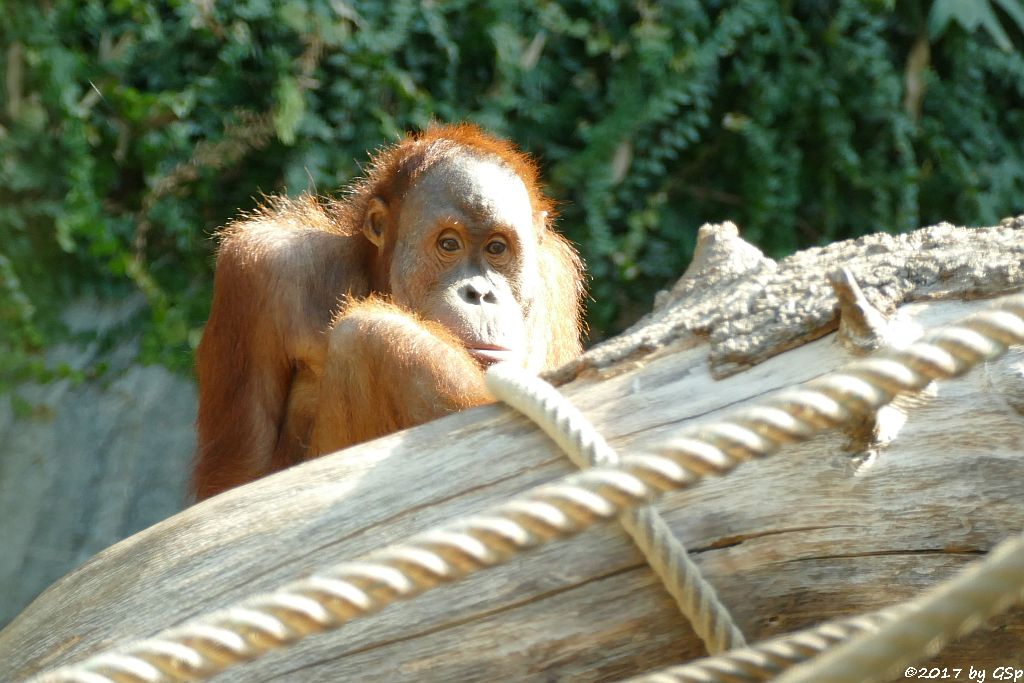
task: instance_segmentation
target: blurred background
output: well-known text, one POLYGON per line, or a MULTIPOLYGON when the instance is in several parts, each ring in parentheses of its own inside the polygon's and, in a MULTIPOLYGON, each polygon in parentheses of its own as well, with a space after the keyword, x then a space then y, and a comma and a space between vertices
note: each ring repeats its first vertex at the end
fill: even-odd
POLYGON ((333 193, 354 178, 372 150, 433 121, 475 121, 539 157, 549 193, 560 202, 560 228, 581 250, 589 269, 591 342, 612 335, 650 309, 653 294, 683 273, 701 223, 733 219, 745 237, 771 256, 876 231, 901 232, 939 221, 986 226, 1024 210, 1024 5, 1023 0, 551 0, 284 0, 104 0, 0 1, 0 626, 52 581, 100 549, 183 508, 195 409, 191 364, 210 303, 215 230, 238 212, 253 208, 262 193, 333 193))

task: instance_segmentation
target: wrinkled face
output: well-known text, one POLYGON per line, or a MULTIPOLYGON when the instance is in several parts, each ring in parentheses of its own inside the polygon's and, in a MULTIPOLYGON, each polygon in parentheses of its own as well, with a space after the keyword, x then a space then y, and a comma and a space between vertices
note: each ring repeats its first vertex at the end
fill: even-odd
POLYGON ((525 365, 528 352, 527 317, 538 279, 536 222, 544 219, 534 213, 524 181, 498 160, 465 152, 436 162, 412 184, 397 208, 397 215, 390 216, 395 238, 390 270, 392 301, 448 328, 482 364, 510 360, 525 365))

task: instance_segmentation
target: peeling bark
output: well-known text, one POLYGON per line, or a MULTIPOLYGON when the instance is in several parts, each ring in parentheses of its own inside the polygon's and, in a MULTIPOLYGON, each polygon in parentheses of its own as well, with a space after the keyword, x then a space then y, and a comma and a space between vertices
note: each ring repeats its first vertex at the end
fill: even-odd
POLYGON ((560 384, 580 376, 606 376, 622 361, 638 361, 665 348, 694 345, 704 338, 711 343, 710 361, 715 377, 726 377, 835 330, 839 324, 836 295, 828 277, 845 268, 862 290, 861 304, 888 314, 903 304, 917 301, 984 298, 1024 288, 1024 215, 989 228, 960 228, 944 223, 903 235, 876 234, 800 252, 777 263, 764 257, 755 247, 743 241, 732 223, 702 226, 693 263, 671 290, 658 295, 654 311, 621 335, 586 352, 583 356, 551 374, 551 381, 560 384))

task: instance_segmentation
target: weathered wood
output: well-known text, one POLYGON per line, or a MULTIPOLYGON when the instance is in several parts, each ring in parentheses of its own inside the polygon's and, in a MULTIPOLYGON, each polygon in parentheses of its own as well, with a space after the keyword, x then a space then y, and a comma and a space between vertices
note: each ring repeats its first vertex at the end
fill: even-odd
MULTIPOLYGON (((869 427, 825 436, 668 497, 659 506, 751 640, 900 601, 951 575, 1004 538, 1024 528, 1024 351, 1017 349, 1003 359, 884 410, 869 427)), ((323 458, 209 500, 110 548, 54 585, 0 634, 0 680, 14 680, 174 624, 494 503, 572 471, 569 461, 525 420, 502 407, 489 405, 323 458)), ((701 647, 621 529, 612 523, 541 550, 228 672, 217 681, 610 680, 701 655, 701 647)), ((678 327, 672 334, 652 333, 617 361, 591 365, 563 390, 622 453, 653 448, 682 426, 736 407, 770 391, 818 376, 848 361, 856 350, 820 333, 821 284, 809 294, 787 289, 784 320, 804 319, 818 338, 724 378, 716 378, 702 337, 678 327)), ((940 289, 953 300, 886 306, 870 293, 888 287, 868 279, 864 294, 888 314, 886 338, 897 345, 984 306, 980 301, 960 301, 979 293, 978 268, 946 268, 943 253, 955 254, 957 241, 974 253, 980 234, 935 230, 916 239, 945 240, 945 248, 903 269, 914 282, 922 271, 952 273, 940 289)), ((952 646, 935 661, 948 666, 1022 665, 1024 612, 1019 610, 952 646)), ((1023 285, 1017 250, 1024 241, 1024 222, 989 232, 1017 253, 1017 269, 994 253, 984 259, 1002 270, 1006 292, 1023 285)), ((724 286, 723 297, 746 286, 743 274, 722 265, 761 263, 726 249, 714 263, 719 278, 700 267, 689 272, 724 286)), ((682 280, 648 322, 665 321, 700 285, 682 280)), ((839 248, 836 261, 814 263, 818 279, 857 258, 839 248)), ((890 288, 908 297, 897 274, 890 288)), ((750 363, 771 354, 750 351, 750 363)), ((752 321, 768 313, 755 305, 752 321)))
POLYGON ((701 227, 693 263, 671 291, 658 293, 654 311, 621 335, 588 351, 553 375, 556 382, 564 382, 589 370, 601 371, 652 350, 699 339, 710 341, 710 360, 715 376, 726 376, 837 329, 836 299, 827 276, 838 268, 847 268, 860 284, 868 301, 883 312, 890 312, 900 304, 923 300, 980 298, 1008 291, 1024 285, 1024 216, 1006 219, 998 227, 975 229, 942 224, 902 235, 876 234, 803 251, 777 263, 764 257, 758 249, 741 240, 733 223, 701 227))

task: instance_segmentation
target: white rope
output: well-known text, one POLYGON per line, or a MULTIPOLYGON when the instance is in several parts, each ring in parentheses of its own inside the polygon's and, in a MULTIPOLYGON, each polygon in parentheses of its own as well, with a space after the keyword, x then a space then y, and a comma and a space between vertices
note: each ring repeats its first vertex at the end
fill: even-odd
POLYGON ((837 620, 767 640, 748 647, 740 648, 718 656, 704 658, 633 677, 618 683, 705 683, 721 681, 727 683, 758 683, 770 680, 784 671, 862 633, 872 633, 897 616, 898 610, 888 610, 837 620))
MULTIPOLYGON (((745 645, 745 640, 729 612, 659 513, 654 507, 642 507, 625 512, 620 518, 621 524, 629 534, 710 653, 715 654, 745 645)), ((491 366, 486 375, 487 386, 495 397, 521 412, 542 429, 570 458, 581 470, 591 466, 618 465, 620 458, 582 413, 549 383, 518 368, 505 364, 491 366)))
MULTIPOLYGON (((1000 356, 1010 344, 1024 343, 1024 294, 1002 298, 991 308, 903 349, 860 360, 797 389, 766 397, 758 406, 733 412, 710 424, 688 428, 655 453, 622 457, 618 464, 593 467, 527 491, 512 501, 420 534, 367 555, 359 561, 342 563, 231 607, 200 616, 180 626, 167 629, 146 640, 130 642, 33 679, 39 683, 157 683, 202 680, 238 664, 288 646, 314 633, 320 633, 480 570, 506 562, 522 552, 579 533, 593 525, 617 517, 629 508, 652 504, 663 492, 691 486, 707 476, 726 474, 744 461, 776 452, 785 444, 803 441, 823 431, 864 418, 900 394, 918 392, 934 380, 959 376, 978 363, 1000 356)), ((966 616, 966 623, 983 616, 966 616)))

